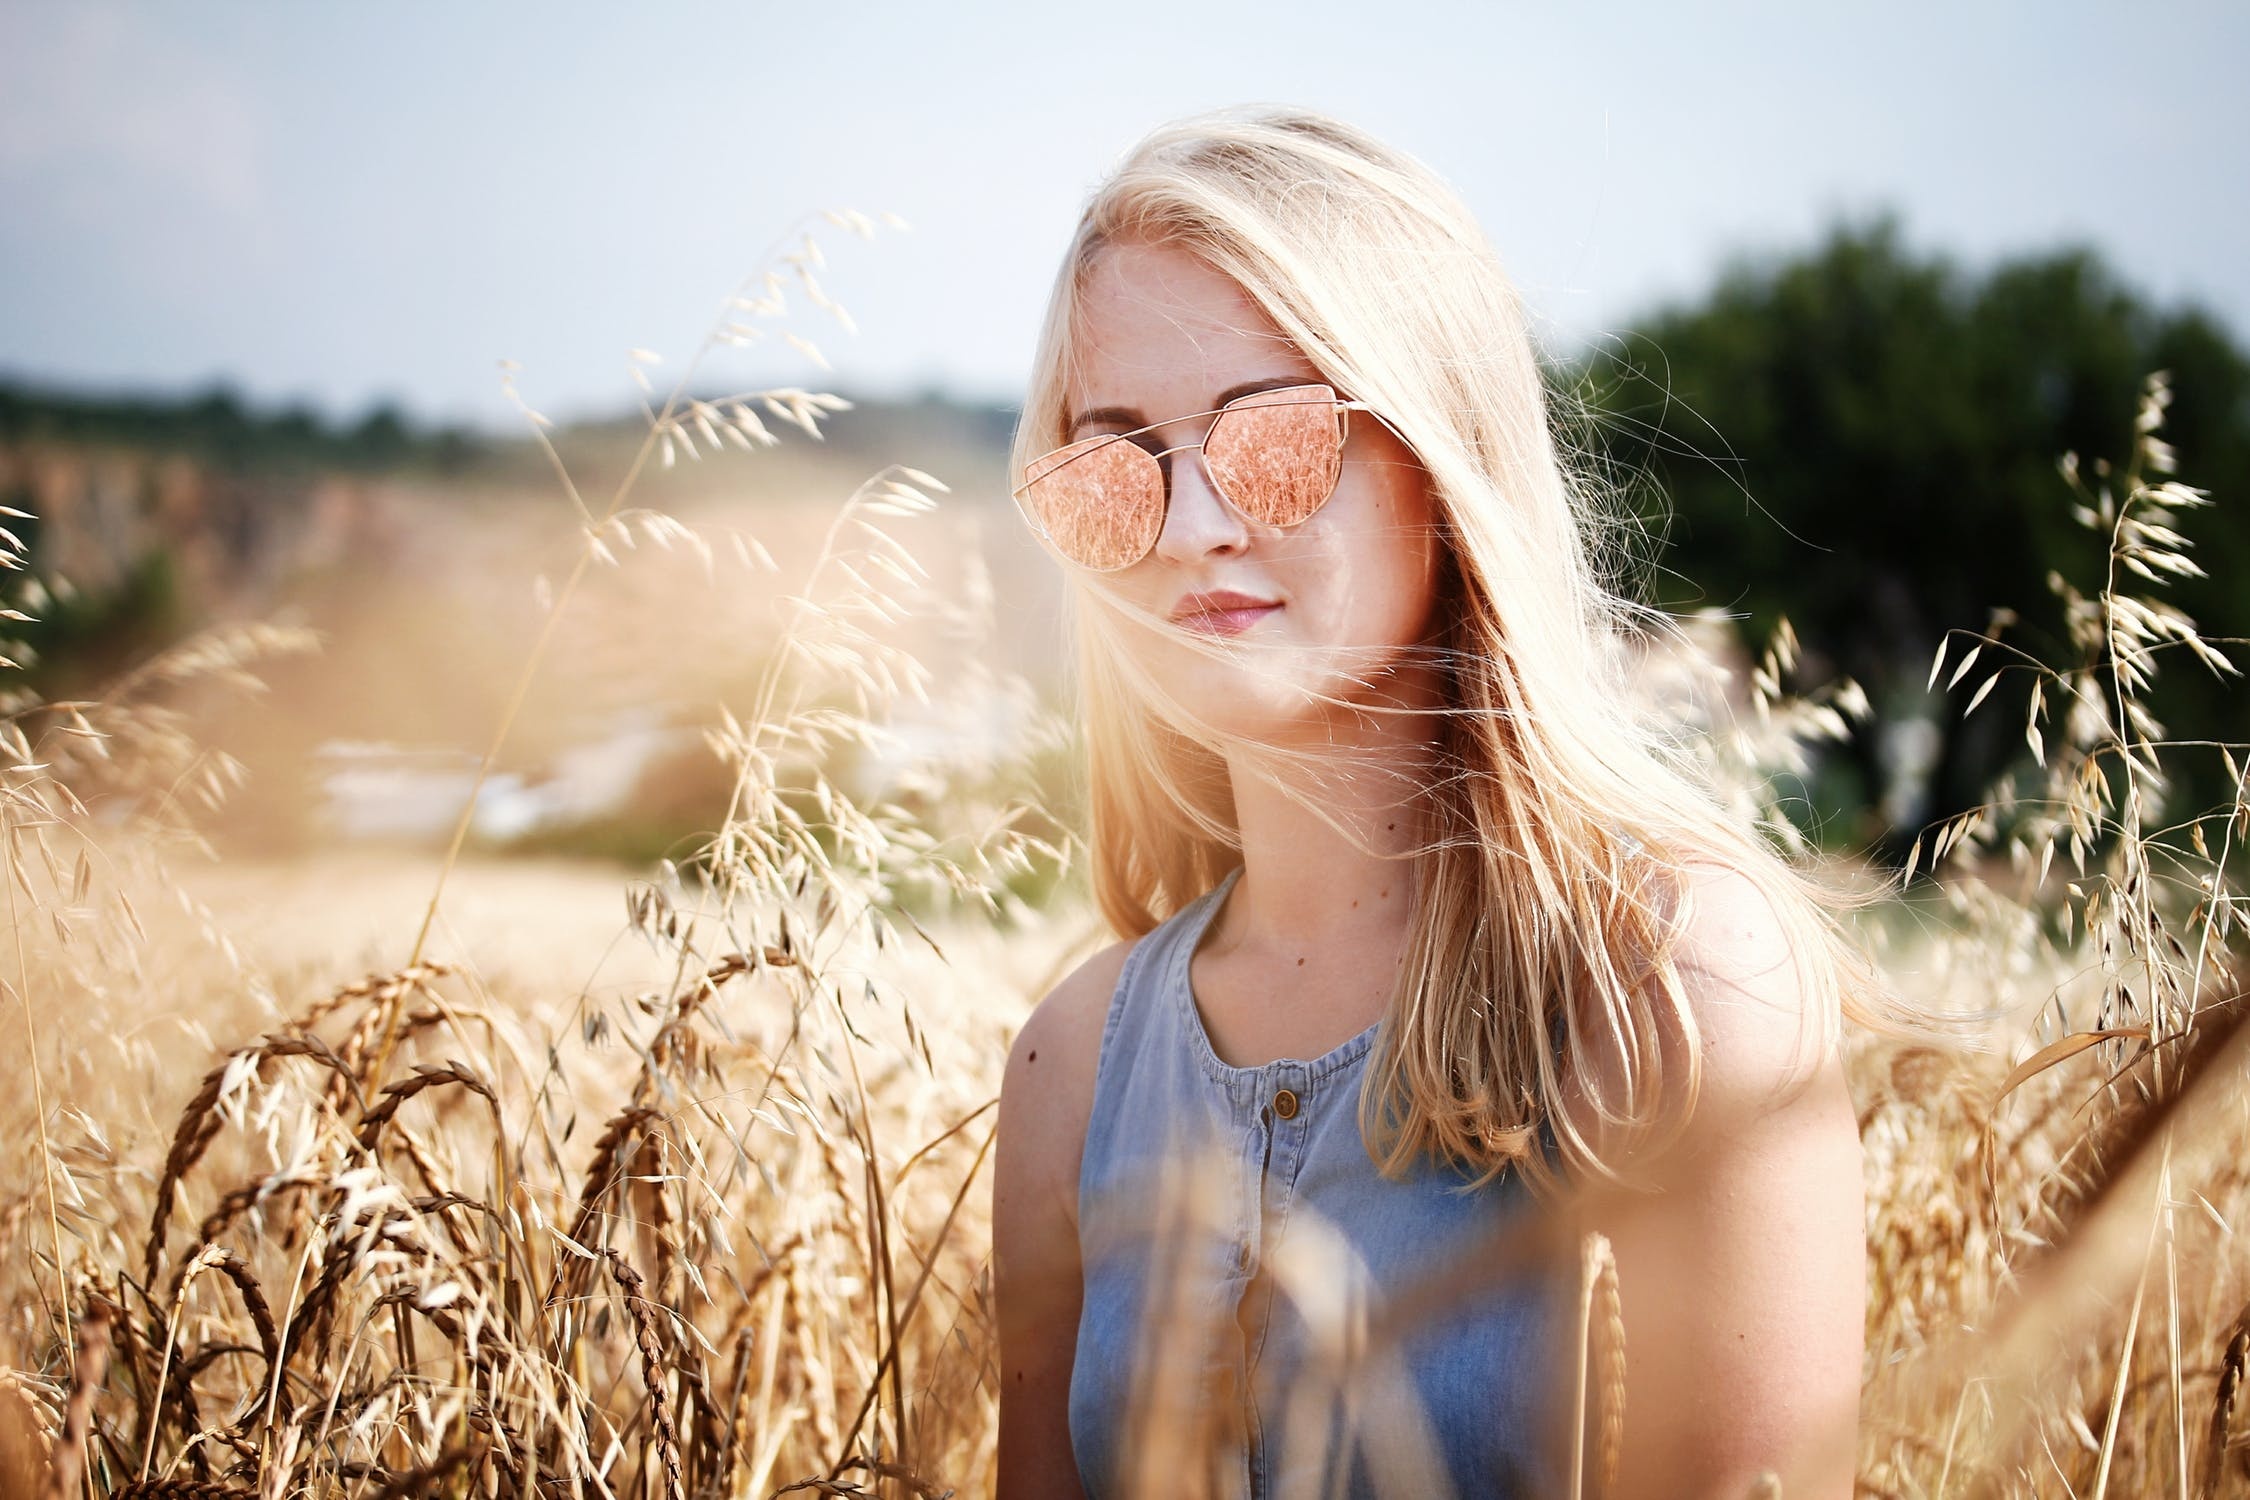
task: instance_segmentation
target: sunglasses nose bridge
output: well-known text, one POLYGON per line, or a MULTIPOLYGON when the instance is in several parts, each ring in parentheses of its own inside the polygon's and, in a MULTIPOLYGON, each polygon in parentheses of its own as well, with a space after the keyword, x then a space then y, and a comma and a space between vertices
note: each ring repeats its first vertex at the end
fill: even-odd
POLYGON ((1238 545, 1248 540, 1247 521, 1208 469, 1202 441, 1165 449, 1155 455, 1164 473, 1166 499, 1154 551, 1175 555, 1198 554, 1229 540, 1238 545), (1192 462, 1178 457, 1191 451, 1197 455, 1192 462))

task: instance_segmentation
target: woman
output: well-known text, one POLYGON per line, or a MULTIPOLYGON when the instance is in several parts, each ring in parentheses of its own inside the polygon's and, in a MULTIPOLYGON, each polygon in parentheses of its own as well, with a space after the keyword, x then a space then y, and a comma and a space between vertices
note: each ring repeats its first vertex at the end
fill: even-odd
POLYGON ((1093 887, 1118 941, 1085 962, 1040 1003, 1014 1046, 1003 1083, 994 1207, 1002 1497, 1176 1493, 1233 1493, 1547 1494, 1567 1491, 1578 1350, 1578 1235, 1598 1228, 1613 1246, 1626 1333, 1623 1448, 1610 1494, 1741 1496, 1767 1468, 1793 1475, 1788 1494, 1847 1495, 1864 1281, 1858 1136, 1835 1045, 1842 1014, 1871 1019, 1877 998, 1806 880, 1779 861, 1630 709, 1618 646, 1628 609, 1596 573, 1609 540, 1559 464, 1519 301, 1469 214, 1428 169, 1329 118, 1272 109, 1190 118, 1151 135, 1093 194, 1055 288, 1013 457, 1019 506, 1070 578, 1089 748, 1093 887), (1429 1316, 1430 1275, 1456 1295, 1429 1316), (1525 1261, 1534 1235, 1567 1256, 1525 1261))

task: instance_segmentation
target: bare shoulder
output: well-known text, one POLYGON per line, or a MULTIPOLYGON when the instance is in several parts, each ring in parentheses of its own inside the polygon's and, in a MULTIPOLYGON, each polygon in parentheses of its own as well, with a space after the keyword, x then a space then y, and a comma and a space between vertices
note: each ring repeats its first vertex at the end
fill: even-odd
POLYGON ((1746 873, 1731 867, 1697 862, 1684 868, 1687 915, 1673 956, 1686 1006, 1698 1033, 1703 1095, 1735 1108, 1761 1112, 1786 1104, 1834 1061, 1817 996, 1805 983, 1809 964, 1821 961, 1821 954, 1799 952, 1788 925, 1765 890, 1746 873))
POLYGON ((1001 1094, 1000 1149, 1011 1184, 1043 1198, 1051 1195, 1061 1200, 1056 1206, 1075 1224, 1075 1187, 1108 1011, 1133 942, 1120 939, 1087 958, 1040 1000, 1017 1034, 1006 1063, 1001 1094))
MULTIPOLYGON (((1667 958, 1677 990, 1666 995, 1650 988, 1638 1020, 1661 1062, 1662 1100, 1641 1102, 1669 1124, 1686 1128, 1686 1139, 1667 1127, 1655 1131, 1659 1142, 1725 1136, 1745 1121, 1787 1119, 1789 1106, 1817 1084, 1832 1095, 1842 1070, 1834 1055, 1834 1028, 1804 980, 1824 955, 1798 952, 1789 924, 1757 881, 1737 868, 1699 859, 1680 865, 1678 884, 1658 897, 1670 906, 1661 916, 1678 923, 1667 958), (1697 1081, 1691 1097, 1685 1083, 1691 1056, 1697 1081)), ((1582 1138, 1617 1145, 1599 1098, 1617 1104, 1635 1095, 1627 1034, 1612 1017, 1596 1016, 1587 1023, 1562 1091, 1560 1106, 1582 1138)), ((1630 1148, 1637 1152, 1652 1149, 1645 1141, 1630 1148)))
POLYGON ((1031 1049, 1054 1049, 1056 1059, 1080 1061, 1090 1067, 1095 1062, 1109 1007, 1134 941, 1127 939, 1113 942, 1082 961, 1040 1000, 1020 1030, 1015 1050, 1029 1067, 1031 1049))
MULTIPOLYGON (((1648 1161, 1656 1193, 1620 1196, 1592 1207, 1613 1246, 1627 1325, 1627 1439, 1615 1494, 1626 1497, 1741 1495, 1762 1468, 1788 1472, 1795 1459, 1852 1433, 1863 1352, 1865 1249, 1860 1144, 1844 1075, 1807 991, 1823 955, 1794 952, 1793 924, 1744 871, 1697 863, 1682 869, 1683 908, 1671 956, 1701 1075, 1684 1131, 1648 1161)), ((1657 1019, 1669 1044, 1687 1040, 1671 1026, 1659 1005, 1657 1019)), ((1849 1476, 1819 1494, 1846 1494, 1849 1476)))
POLYGON ((1077 1223, 1077 1185, 1101 1044, 1113 995, 1132 944, 1120 941, 1087 958, 1038 1003, 1011 1047, 1002 1084, 993 1179, 993 1282, 1001 1377, 997 1453, 999 1496, 1069 1497, 1082 1494, 1071 1446, 1067 1410, 1083 1291, 1077 1223))

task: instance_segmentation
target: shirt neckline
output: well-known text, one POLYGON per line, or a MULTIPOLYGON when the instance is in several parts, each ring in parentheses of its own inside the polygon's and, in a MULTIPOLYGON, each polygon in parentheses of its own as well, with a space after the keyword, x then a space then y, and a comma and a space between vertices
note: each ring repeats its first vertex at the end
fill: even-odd
POLYGON ((1173 948, 1169 988, 1203 1069, 1213 1081, 1225 1086, 1260 1084, 1281 1074, 1294 1074, 1308 1084, 1351 1066, 1368 1052, 1381 1025, 1381 1019, 1312 1060, 1284 1056, 1249 1068, 1229 1064, 1217 1055, 1192 992, 1191 959, 1242 874, 1243 866, 1237 865, 1200 899, 1201 909, 1190 916, 1173 948))

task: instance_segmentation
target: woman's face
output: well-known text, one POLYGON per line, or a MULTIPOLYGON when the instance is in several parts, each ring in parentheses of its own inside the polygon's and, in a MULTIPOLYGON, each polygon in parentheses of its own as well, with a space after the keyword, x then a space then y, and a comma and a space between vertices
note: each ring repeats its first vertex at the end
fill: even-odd
MULTIPOLYGON (((1441 558, 1427 477, 1409 449, 1371 413, 1352 412, 1338 488, 1313 517, 1283 529, 1244 517, 1215 491, 1198 448, 1167 457, 1169 501, 1160 536, 1145 558, 1117 572, 1086 575, 1089 583, 1160 622, 1152 628, 1124 622, 1123 643, 1190 710, 1221 729, 1273 744, 1319 738, 1347 713, 1322 699, 1428 707, 1436 702, 1435 673, 1408 669, 1400 654, 1428 639, 1441 558), (1211 617, 1197 611, 1195 596, 1225 591, 1262 605, 1211 617), (1226 647, 1216 659, 1192 648, 1197 640, 1226 647)), ((1215 408, 1248 390, 1326 381, 1238 284, 1190 252, 1164 243, 1121 242, 1097 251, 1080 292, 1073 371, 1065 389, 1066 441, 1162 423, 1138 439, 1153 451, 1204 440, 1215 408)))

